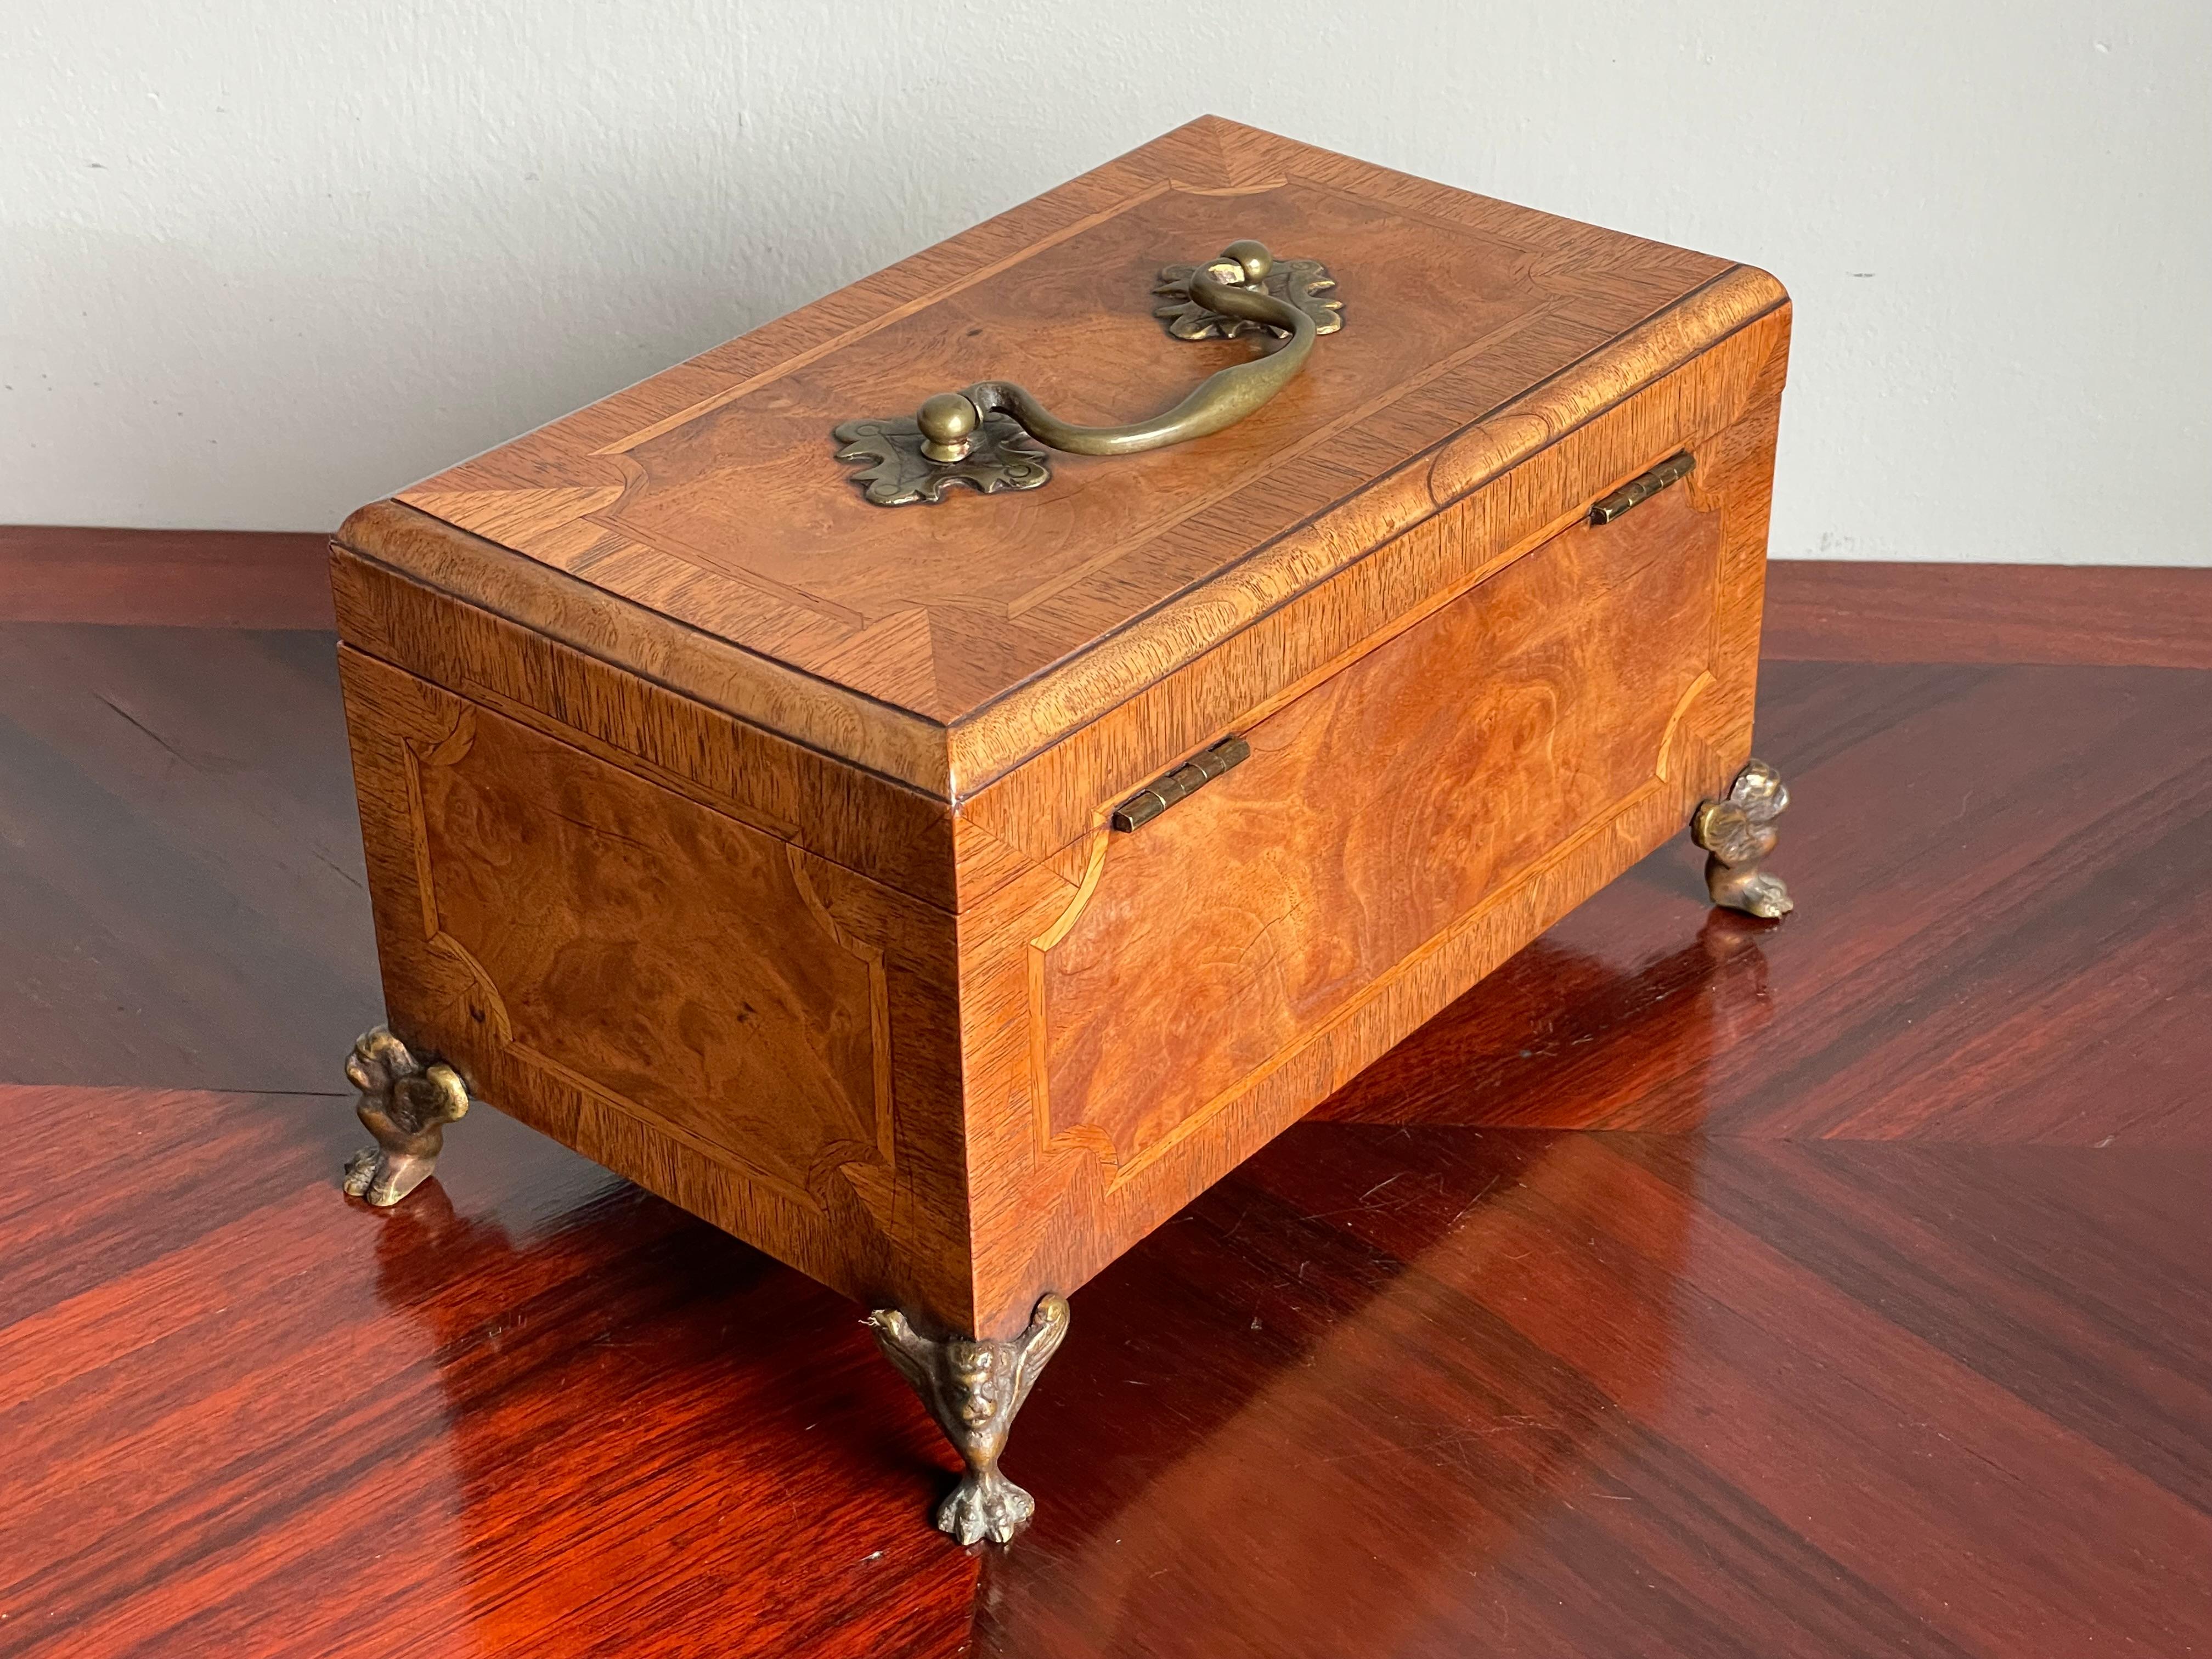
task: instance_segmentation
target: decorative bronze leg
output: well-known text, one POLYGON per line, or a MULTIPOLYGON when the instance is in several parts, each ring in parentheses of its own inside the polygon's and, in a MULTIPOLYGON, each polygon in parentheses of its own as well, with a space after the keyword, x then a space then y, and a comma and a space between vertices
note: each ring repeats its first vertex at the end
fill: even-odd
POLYGON ((1772 852, 1778 837, 1772 821, 1789 805, 1789 793, 1775 769, 1753 757, 1736 776, 1725 799, 1702 803, 1692 819, 1692 836, 1695 843, 1709 852, 1705 874, 1712 903, 1766 918, 1778 918, 1794 908, 1784 882, 1761 867, 1762 860, 1772 852))
POLYGON ((420 1062, 389 1030, 380 1025, 358 1039, 344 1068, 348 1078, 360 1091, 356 1112, 378 1144, 350 1158, 345 1168, 344 1191, 380 1207, 395 1205, 432 1174, 442 1146, 443 1124, 464 1117, 469 1103, 465 1087, 453 1069, 441 1062, 420 1062))
POLYGON ((1028 1328, 1015 1340, 924 1337, 896 1310, 877 1310, 868 1317, 884 1354, 910 1382, 964 1462, 967 1472, 935 1513, 935 1525, 968 1546, 987 1536, 1006 1543, 1030 1519, 1036 1507, 1031 1495, 1000 1474, 997 1466, 1014 1418, 1035 1380, 1065 1337, 1071 1319, 1068 1303, 1056 1293, 1040 1299, 1028 1328))

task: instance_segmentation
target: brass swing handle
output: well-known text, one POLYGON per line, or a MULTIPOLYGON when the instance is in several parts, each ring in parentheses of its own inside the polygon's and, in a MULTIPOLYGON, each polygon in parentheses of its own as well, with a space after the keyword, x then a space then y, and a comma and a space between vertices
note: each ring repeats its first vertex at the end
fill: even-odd
POLYGON ((1117 426, 1078 426, 1051 414, 1027 389, 1009 381, 987 380, 927 399, 916 414, 924 458, 943 465, 967 459, 984 417, 1002 412, 1044 446, 1067 453, 1100 456, 1139 453, 1207 436, 1238 422, 1273 398, 1304 365, 1316 338, 1316 321, 1306 311, 1245 284, 1259 284, 1274 267, 1273 255, 1256 240, 1232 241, 1218 259, 1189 278, 1189 299, 1226 316, 1282 329, 1289 337, 1272 352, 1213 373, 1173 407, 1148 419, 1117 426))

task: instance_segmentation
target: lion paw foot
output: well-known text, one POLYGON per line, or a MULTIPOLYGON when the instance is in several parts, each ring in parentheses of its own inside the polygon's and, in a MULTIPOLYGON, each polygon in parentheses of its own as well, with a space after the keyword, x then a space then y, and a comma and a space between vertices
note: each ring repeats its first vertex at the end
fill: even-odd
POLYGON ((374 1146, 357 1152, 345 1164, 343 1191, 377 1207, 388 1207, 400 1202, 434 1171, 435 1159, 401 1154, 392 1154, 374 1146))
POLYGON ((1740 878, 1727 884, 1727 896, 1719 902, 1758 917, 1776 920, 1794 909, 1794 903, 1784 882, 1779 878, 1761 869, 1740 873, 1740 878))
POLYGON ((1006 1544, 1032 1519, 1035 1501, 1028 1492, 994 1470, 981 1475, 964 1474, 956 1490, 943 1501, 935 1516, 935 1525, 966 1547, 987 1538, 1006 1544))

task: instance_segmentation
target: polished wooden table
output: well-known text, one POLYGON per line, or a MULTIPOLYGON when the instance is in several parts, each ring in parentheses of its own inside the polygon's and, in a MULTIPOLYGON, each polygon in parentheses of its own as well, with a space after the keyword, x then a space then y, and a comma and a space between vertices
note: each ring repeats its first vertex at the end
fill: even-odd
POLYGON ((0 1655, 1103 1655, 2077 1656, 2212 1650, 2212 574, 1777 566, 1762 681, 1761 749, 1791 780, 1787 871, 1800 910, 1778 927, 1706 909, 1694 848, 1656 854, 1080 1292, 1080 1327, 1029 1403, 1011 1470, 1044 1500, 1030 1534, 968 1553, 914 1522, 951 1457, 848 1304, 492 1112, 415 1202, 385 1214, 337 1199, 331 1173, 360 1134, 331 1065, 376 996, 358 845, 311 543, 232 538, 170 556, 158 540, 1 532, 0 720, 0 1655))

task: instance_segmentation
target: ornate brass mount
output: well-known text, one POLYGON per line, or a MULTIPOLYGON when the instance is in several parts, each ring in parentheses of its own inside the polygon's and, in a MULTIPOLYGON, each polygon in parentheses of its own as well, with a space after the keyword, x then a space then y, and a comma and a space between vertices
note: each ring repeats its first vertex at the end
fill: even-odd
POLYGON ((925 1337, 897 1310, 878 1310, 868 1317, 882 1351, 915 1389, 966 1464, 960 1483, 935 1511, 935 1525, 969 1546, 987 1536, 1007 1543, 1034 1514, 1034 1498, 997 1469, 1013 1419, 1042 1370, 1063 1340, 1070 1322, 1069 1304, 1058 1294, 1047 1294, 1036 1304, 1030 1324, 1020 1336, 1009 1340, 925 1337))
POLYGON ((869 501, 885 507, 942 500, 948 487, 960 483, 982 493, 1036 488, 1050 479, 1049 461, 1030 441, 1070 453, 1104 456, 1139 453, 1210 435, 1239 421, 1273 397, 1303 367, 1318 335, 1342 327, 1341 303, 1320 295, 1335 282, 1316 260, 1277 261, 1261 243, 1240 240, 1207 266, 1171 265, 1162 270, 1153 292, 1169 301, 1155 309, 1173 337, 1191 341, 1255 332, 1281 339, 1272 352, 1214 373, 1170 409, 1147 420, 1112 427, 1077 426, 1052 415, 1027 389, 1009 381, 987 380, 927 399, 915 416, 849 421, 834 428, 840 460, 868 464, 856 477, 869 501))
POLYGON ((1692 842, 1709 853, 1705 875, 1712 903, 1769 919, 1779 918, 1795 907, 1783 881, 1762 867, 1764 859, 1772 852, 1779 837, 1772 822, 1789 805, 1789 793, 1776 769, 1754 757, 1737 774, 1725 799, 1704 802, 1694 814, 1692 827, 1692 842))
MULTIPOLYGON (((1164 301, 1153 308, 1171 337, 1192 342, 1269 332, 1269 325, 1251 319, 1226 315, 1191 295, 1194 278, 1210 274, 1212 268, 1176 264, 1162 269, 1152 292, 1164 301)), ((1337 284, 1320 261, 1294 258, 1274 260, 1257 280, 1260 288, 1273 297, 1304 310, 1313 319, 1317 336, 1337 332, 1344 326, 1342 301, 1323 295, 1337 284)), ((1239 243, 1235 248, 1257 245, 1239 243)))

